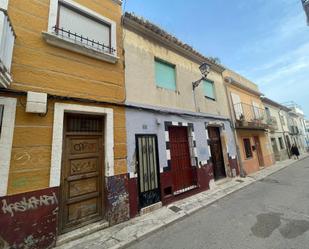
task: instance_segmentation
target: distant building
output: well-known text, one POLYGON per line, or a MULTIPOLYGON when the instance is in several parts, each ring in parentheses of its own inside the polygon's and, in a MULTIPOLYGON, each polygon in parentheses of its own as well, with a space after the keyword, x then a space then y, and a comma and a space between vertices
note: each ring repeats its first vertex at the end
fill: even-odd
POLYGON ((303 7, 305 11, 307 18, 307 23, 309 26, 309 0, 302 0, 303 7))
POLYGON ((290 129, 290 134, 292 138, 293 143, 294 143, 299 147, 300 151, 304 152, 307 150, 308 146, 306 139, 306 132, 304 114, 300 106, 293 102, 291 102, 284 104, 290 109, 289 113, 289 116, 288 121, 290 129))

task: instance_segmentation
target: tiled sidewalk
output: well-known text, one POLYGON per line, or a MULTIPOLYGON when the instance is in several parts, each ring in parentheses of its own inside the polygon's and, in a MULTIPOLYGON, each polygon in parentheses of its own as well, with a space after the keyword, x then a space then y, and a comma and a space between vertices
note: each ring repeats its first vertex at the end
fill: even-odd
MULTIPOLYGON (((84 249, 109 248, 114 249, 123 248, 135 241, 140 240, 144 237, 175 222, 180 220, 230 194, 272 174, 296 162, 296 160, 290 159, 259 171, 244 178, 236 178, 230 179, 217 185, 214 189, 206 191, 190 197, 173 203, 168 206, 163 207, 149 214, 137 217, 128 221, 112 227, 98 231, 89 235, 57 247, 57 249, 84 249)), ((302 160, 309 155, 304 155, 299 159, 302 160)))

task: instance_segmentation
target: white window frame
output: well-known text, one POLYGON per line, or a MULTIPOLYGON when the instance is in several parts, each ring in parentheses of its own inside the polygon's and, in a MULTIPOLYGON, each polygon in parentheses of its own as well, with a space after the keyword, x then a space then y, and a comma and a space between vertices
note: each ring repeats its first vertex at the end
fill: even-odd
POLYGON ((100 52, 96 50, 73 41, 69 41, 56 35, 53 28, 57 23, 58 14, 59 0, 50 0, 50 4, 48 24, 47 32, 42 32, 44 39, 49 43, 53 45, 79 53, 101 60, 107 61, 112 63, 116 63, 118 59, 117 54, 117 31, 116 22, 106 17, 101 15, 94 11, 84 6, 79 4, 72 0, 62 0, 60 1, 75 8, 84 13, 110 25, 111 29, 111 47, 116 50, 114 54, 109 54, 104 52, 100 52))
POLYGON ((3 114, 2 127, 0 139, 0 193, 0 197, 7 195, 9 172, 11 157, 13 138, 15 122, 16 106, 17 100, 16 98, 0 97, 0 105, 4 106, 3 114))
POLYGON ((54 110, 53 136, 52 141, 52 152, 50 174, 50 178, 49 187, 55 187, 60 186, 61 178, 61 164, 63 149, 63 129, 64 113, 92 114, 100 114, 105 117, 104 130, 104 145, 105 150, 104 153, 105 157, 104 161, 105 165, 105 175, 106 177, 114 175, 114 132, 113 113, 113 109, 83 105, 71 104, 59 103, 55 103, 54 110))

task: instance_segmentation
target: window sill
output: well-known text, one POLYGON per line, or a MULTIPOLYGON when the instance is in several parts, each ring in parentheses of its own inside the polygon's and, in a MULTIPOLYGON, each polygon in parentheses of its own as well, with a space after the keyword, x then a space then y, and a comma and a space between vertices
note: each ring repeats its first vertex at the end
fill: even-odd
POLYGON ((8 88, 10 85, 12 81, 12 79, 11 75, 7 72, 5 68, 1 62, 0 60, 0 88, 8 88))
POLYGON ((166 91, 173 92, 179 95, 180 93, 178 90, 172 89, 161 87, 156 85, 156 88, 159 90, 165 90, 166 91))
POLYGON ((213 101, 216 101, 216 99, 205 96, 204 95, 205 99, 213 101))
POLYGON ((113 64, 117 63, 119 57, 103 52, 101 52, 82 44, 62 38, 52 33, 48 32, 42 32, 43 39, 49 44, 58 47, 78 53, 83 55, 103 61, 105 61, 113 64))

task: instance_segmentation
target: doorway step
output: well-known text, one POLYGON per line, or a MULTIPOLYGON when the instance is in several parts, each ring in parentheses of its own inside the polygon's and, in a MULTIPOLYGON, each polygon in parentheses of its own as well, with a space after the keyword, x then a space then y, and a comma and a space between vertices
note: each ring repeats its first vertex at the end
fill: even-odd
POLYGON ((98 231, 103 229, 109 227, 109 223, 105 220, 101 220, 101 221, 90 224, 74 230, 70 232, 63 234, 57 237, 56 246, 59 246, 74 240, 81 238, 98 231))
POLYGON ((144 215, 152 212, 161 208, 162 206, 162 202, 158 202, 156 203, 141 209, 140 211, 140 215, 144 215))

